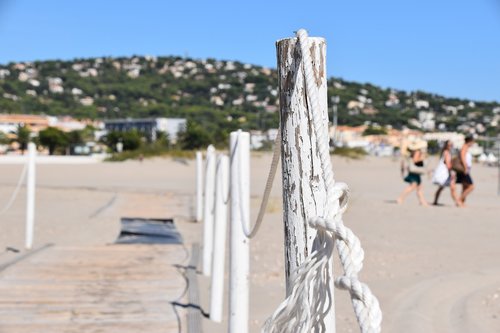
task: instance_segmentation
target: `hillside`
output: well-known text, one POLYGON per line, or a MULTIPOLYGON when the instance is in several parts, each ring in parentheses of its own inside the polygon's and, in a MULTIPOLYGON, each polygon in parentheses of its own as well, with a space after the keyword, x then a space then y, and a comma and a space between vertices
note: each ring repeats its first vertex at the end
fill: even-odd
MULTIPOLYGON (((209 129, 224 127, 230 130, 240 127, 244 129, 263 129, 277 127, 278 117, 278 99, 276 70, 233 61, 221 61, 213 59, 199 60, 176 57, 148 57, 134 56, 127 58, 103 58, 77 59, 70 61, 41 61, 0 65, 0 113, 26 113, 56 115, 71 115, 78 118, 106 118, 176 116, 197 120, 209 129)), ((356 125, 369 122, 401 128, 405 126, 425 130, 447 130, 470 131, 492 135, 498 133, 498 122, 500 118, 500 104, 445 97, 420 91, 412 92, 381 88, 373 85, 346 81, 339 78, 330 78, 328 84, 329 96, 339 96, 338 115, 339 124, 356 125)))

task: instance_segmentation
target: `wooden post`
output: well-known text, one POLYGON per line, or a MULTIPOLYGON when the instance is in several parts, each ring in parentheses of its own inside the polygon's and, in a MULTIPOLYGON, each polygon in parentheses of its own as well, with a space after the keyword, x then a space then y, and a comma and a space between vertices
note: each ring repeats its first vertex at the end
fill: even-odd
POLYGON ((204 229, 203 240, 203 268, 202 266, 203 275, 210 277, 211 271, 213 244, 213 232, 214 210, 214 192, 216 156, 214 147, 211 144, 207 149, 206 159, 205 188, 204 213, 203 216, 204 229))
POLYGON ((216 322, 222 322, 224 285, 224 274, 225 254, 227 223, 227 216, 229 191, 228 186, 228 168, 229 162, 227 156, 221 154, 218 158, 217 164, 218 164, 216 175, 215 190, 215 212, 213 258, 211 288, 210 319, 216 322))
POLYGON ((230 218, 230 268, 229 297, 229 333, 248 333, 249 303, 249 240, 245 235, 242 226, 244 222, 248 231, 250 215, 249 211, 250 197, 250 151, 249 147, 250 137, 249 133, 238 131, 230 133, 230 152, 231 156, 230 175, 230 189, 231 193, 230 218))
POLYGON ((197 151, 196 154, 196 222, 201 222, 203 214, 203 159, 201 151, 197 151))
MULTIPOLYGON (((310 113, 303 73, 302 57, 296 37, 277 41, 278 75, 282 137, 282 168, 285 250, 286 289, 289 296, 294 285, 290 275, 304 260, 312 252, 316 231, 310 227, 307 222, 310 217, 319 216, 324 216, 327 201, 325 185, 321 173, 321 165, 316 146, 317 139, 313 127, 312 117, 310 113)), ((321 38, 309 38, 311 57, 318 93, 320 107, 326 129, 328 127, 326 63, 326 41, 321 38)), ((327 331, 335 331, 332 323, 324 322, 330 327, 327 331)), ((333 293, 332 295, 332 317, 333 321, 333 293)))
POLYGON ((25 246, 28 250, 32 249, 33 244, 35 209, 35 194, 36 172, 36 145, 31 142, 28 145, 28 153, 27 186, 27 194, 26 217, 26 225, 25 246))

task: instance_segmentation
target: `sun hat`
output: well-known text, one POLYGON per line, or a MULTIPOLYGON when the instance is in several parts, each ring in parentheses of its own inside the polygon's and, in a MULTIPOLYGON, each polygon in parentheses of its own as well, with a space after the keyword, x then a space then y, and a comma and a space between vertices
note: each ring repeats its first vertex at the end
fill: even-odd
POLYGON ((424 140, 413 140, 408 144, 407 149, 414 151, 423 149, 427 148, 427 142, 424 140))

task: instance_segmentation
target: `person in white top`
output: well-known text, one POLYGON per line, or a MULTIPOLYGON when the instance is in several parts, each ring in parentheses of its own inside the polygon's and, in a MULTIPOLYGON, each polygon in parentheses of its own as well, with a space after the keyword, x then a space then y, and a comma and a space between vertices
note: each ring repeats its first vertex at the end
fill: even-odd
POLYGON ((470 173, 472 165, 472 156, 469 149, 474 143, 474 139, 472 136, 468 136, 465 138, 465 142, 461 149, 459 157, 461 162, 464 167, 465 172, 457 172, 457 178, 456 182, 462 184, 462 193, 460 199, 461 203, 464 204, 467 197, 474 189, 474 185, 470 173))
POLYGON ((441 205, 438 202, 441 193, 443 189, 449 185, 452 198, 456 205, 460 207, 463 205, 461 200, 456 194, 455 187, 456 189, 456 178, 452 170, 452 158, 451 153, 453 146, 452 142, 448 139, 444 144, 441 153, 438 167, 436 168, 435 173, 433 180, 435 184, 439 186, 435 194, 433 205, 437 206, 441 205), (437 177, 439 173, 441 173, 440 177, 437 177), (434 179, 435 178, 443 178, 441 179, 434 179))

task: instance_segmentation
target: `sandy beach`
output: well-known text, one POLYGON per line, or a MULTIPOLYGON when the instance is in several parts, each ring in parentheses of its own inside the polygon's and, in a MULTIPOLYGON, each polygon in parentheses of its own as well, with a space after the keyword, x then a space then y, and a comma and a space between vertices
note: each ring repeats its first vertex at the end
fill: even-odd
MULTIPOLYGON (((399 162, 393 159, 367 157, 358 161, 334 157, 333 162, 336 179, 347 183, 351 190, 351 197, 344 221, 360 238, 365 251, 365 263, 360 278, 369 285, 380 301, 384 317, 382 332, 500 332, 500 198, 497 194, 497 169, 474 164, 472 174, 476 188, 467 201, 468 208, 459 209, 454 206, 448 190, 443 190, 440 207, 420 207, 413 192, 401 206, 394 202, 405 186, 399 174, 399 162)), ((63 245, 95 245, 112 243, 118 237, 121 217, 140 217, 173 218, 189 250, 191 243, 202 241, 202 223, 193 223, 195 186, 195 161, 160 158, 151 160, 79 165, 39 165, 37 172, 35 247, 48 243, 63 245)), ((280 175, 277 175, 266 216, 261 229, 251 243, 250 332, 258 332, 262 324, 284 298, 284 268, 282 210, 280 175)), ((24 187, 10 210, 0 217, 0 263, 14 256, 13 251, 3 252, 7 246, 23 251, 24 234, 25 193, 24 187)), ((251 161, 252 193, 252 217, 257 214, 272 154, 254 153, 251 161)), ((337 332, 358 332, 348 295, 336 290, 337 332)), ((8 200, 18 179, 22 165, 0 165, 0 210, 8 200)), ((208 312, 210 280, 199 275, 203 311, 208 312)), ((203 319, 204 332, 225 332, 227 325, 227 315, 221 325, 203 319)), ((436 187, 425 177, 424 194, 430 202, 436 187)), ((436 159, 429 164, 435 166, 436 159)))

